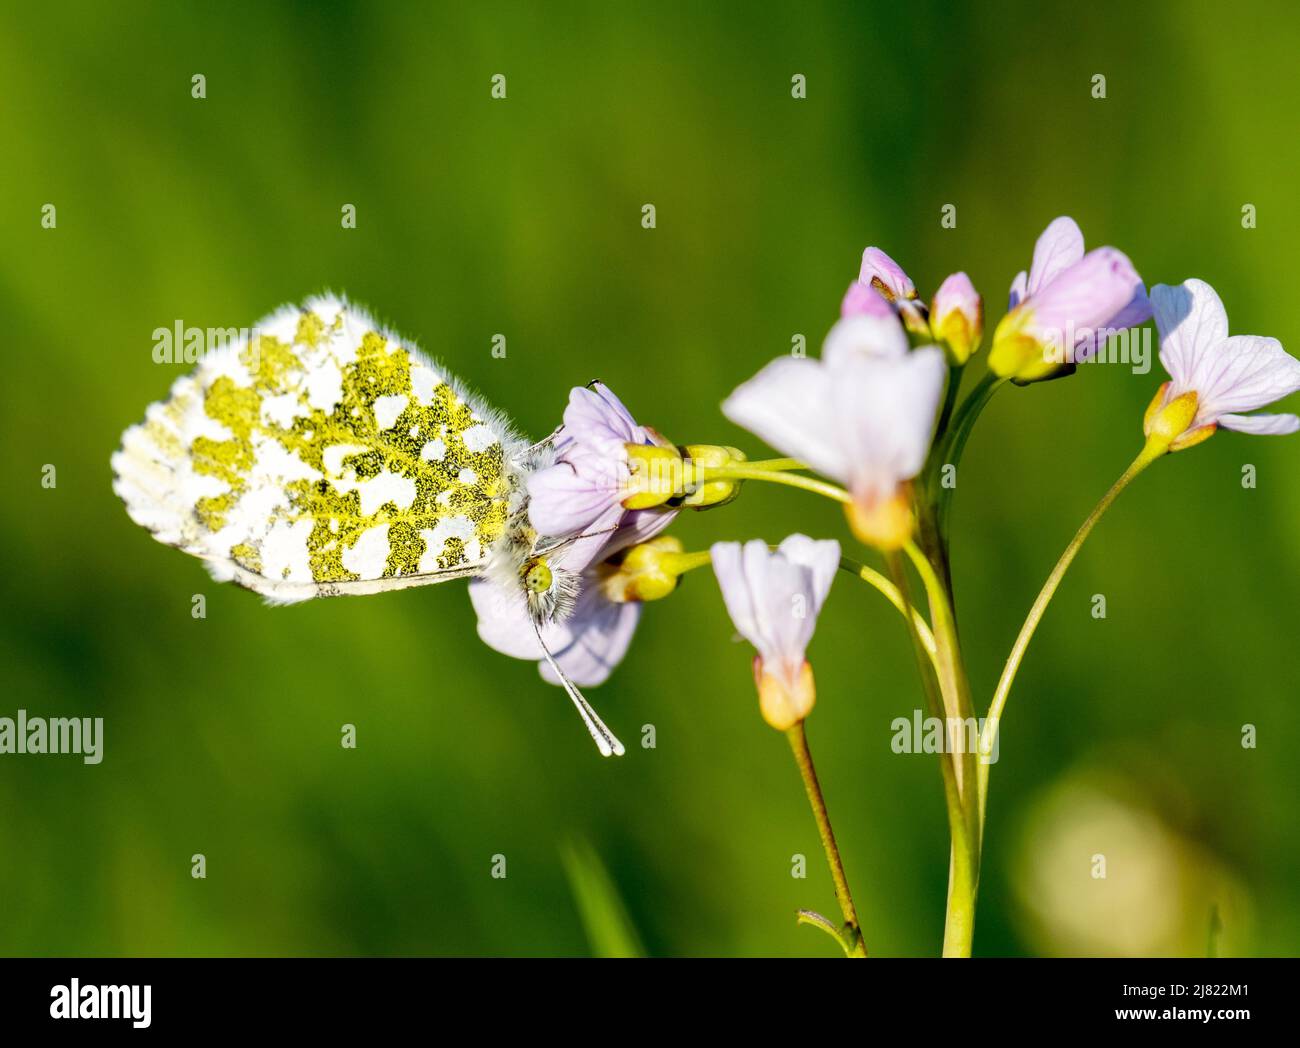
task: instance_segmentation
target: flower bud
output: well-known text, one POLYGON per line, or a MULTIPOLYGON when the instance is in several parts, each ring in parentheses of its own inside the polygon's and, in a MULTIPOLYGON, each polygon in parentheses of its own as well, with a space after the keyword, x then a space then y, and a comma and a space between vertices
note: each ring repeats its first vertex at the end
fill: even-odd
POLYGON ((914 284, 903 269, 888 255, 877 247, 869 247, 864 251, 858 280, 850 288, 841 305, 842 317, 861 315, 885 316, 895 311, 915 345, 929 344, 930 336, 926 306, 918 300, 914 284))
POLYGON ((616 564, 602 565, 600 585, 603 595, 613 603, 622 603, 662 599, 675 591, 683 565, 681 541, 671 536, 660 536, 629 548, 616 564))
POLYGON ((628 494, 621 500, 622 507, 630 510, 650 508, 662 505, 680 493, 683 477, 683 462, 680 454, 675 447, 658 444, 625 444, 630 477, 627 484, 628 494))
POLYGON ((781 731, 786 731, 807 717, 815 703, 815 681, 810 663, 805 660, 794 674, 768 671, 761 656, 755 656, 754 669, 762 716, 769 725, 781 731))
POLYGON ((983 310, 981 298, 964 271, 948 276, 933 297, 930 319, 930 326, 933 337, 943 346, 949 365, 963 366, 980 344, 983 331, 983 310))
POLYGON ((872 246, 864 250, 859 276, 859 282, 875 289, 890 302, 916 298, 915 286, 904 270, 887 254, 879 248, 872 246))
POLYGON ((682 505, 701 510, 726 504, 738 495, 742 481, 731 479, 693 481, 694 472, 691 467, 720 468, 747 461, 745 454, 737 448, 728 446, 706 445, 687 445, 681 449, 687 460, 687 493, 682 501, 682 505))

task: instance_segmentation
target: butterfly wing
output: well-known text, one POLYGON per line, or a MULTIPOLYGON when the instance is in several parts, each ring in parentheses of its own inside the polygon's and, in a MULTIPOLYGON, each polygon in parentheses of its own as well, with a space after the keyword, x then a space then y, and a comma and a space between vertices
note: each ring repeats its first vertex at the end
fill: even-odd
POLYGON ((215 578, 236 582, 278 602, 421 585, 478 573, 522 497, 519 466, 526 444, 499 415, 464 390, 409 344, 345 301, 327 296, 278 311, 243 338, 205 355, 194 372, 176 381, 167 400, 149 406, 143 422, 128 429, 112 461, 115 488, 131 517, 163 542, 204 559, 215 578))

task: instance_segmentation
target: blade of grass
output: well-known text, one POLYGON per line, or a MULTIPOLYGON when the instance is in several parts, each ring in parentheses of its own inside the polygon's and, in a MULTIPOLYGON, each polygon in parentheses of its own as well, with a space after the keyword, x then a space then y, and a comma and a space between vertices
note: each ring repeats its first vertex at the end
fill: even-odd
POLYGON ((575 839, 560 846, 561 858, 594 956, 604 958, 633 958, 646 956, 645 949, 607 870, 595 851, 585 840, 575 839))

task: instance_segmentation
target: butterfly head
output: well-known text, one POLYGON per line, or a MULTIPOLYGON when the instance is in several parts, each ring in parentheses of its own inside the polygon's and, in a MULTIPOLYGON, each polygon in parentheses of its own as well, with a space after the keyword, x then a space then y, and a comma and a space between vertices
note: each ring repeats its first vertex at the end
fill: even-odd
POLYGON ((564 620, 572 613, 580 587, 577 574, 556 564, 547 555, 534 555, 524 561, 520 570, 520 580, 530 615, 538 625, 564 620))

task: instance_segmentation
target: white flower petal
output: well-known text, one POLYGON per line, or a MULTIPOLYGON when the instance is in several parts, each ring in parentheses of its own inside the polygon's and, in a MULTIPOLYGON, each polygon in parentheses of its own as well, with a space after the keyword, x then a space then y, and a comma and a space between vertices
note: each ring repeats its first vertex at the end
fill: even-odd
POLYGON ((1212 421, 1225 414, 1250 411, 1274 402, 1300 388, 1300 362, 1288 354, 1276 339, 1259 336, 1230 336, 1201 361, 1194 376, 1198 398, 1197 423, 1212 421))
MULTIPOLYGON (((570 644, 551 650, 556 662, 575 684, 584 687, 596 686, 604 682, 625 656, 637 627, 643 605, 638 602, 614 603, 607 600, 592 586, 584 590, 572 615, 565 624, 572 637, 570 644)), ((549 683, 559 685, 561 681, 547 662, 539 662, 540 675, 549 683)))
MULTIPOLYGON (((480 578, 471 580, 468 587, 470 598, 478 619, 477 627, 480 638, 490 647, 501 653, 514 658, 529 660, 541 660, 543 656, 522 596, 518 591, 509 589, 489 580, 480 578)), ((542 628, 542 636, 546 644, 552 651, 567 647, 573 639, 567 624, 552 623, 542 628)))
POLYGON ((912 479, 923 466, 928 453, 935 417, 948 375, 946 361, 940 348, 926 345, 896 359, 858 356, 839 361, 832 371, 832 398, 841 447, 851 466, 851 475, 847 481, 856 497, 870 499, 890 496, 900 482, 912 479))
POLYGON ((755 647, 768 671, 793 675, 804 662, 806 649, 815 628, 816 618, 832 582, 839 559, 839 545, 833 541, 818 542, 801 535, 789 536, 774 553, 762 540, 753 540, 741 546, 736 543, 717 543, 711 549, 713 565, 729 615, 738 631, 755 647))
POLYGON ((752 595, 744 569, 742 545, 737 542, 718 542, 710 548, 711 561, 729 615, 738 632, 757 647, 758 630, 752 595))
POLYGON ((898 357, 908 352, 909 344, 906 332, 896 313, 892 309, 885 315, 859 313, 842 318, 832 327, 823 344, 822 360, 829 365, 841 354, 854 353, 877 356, 898 357))
POLYGON ((590 387, 576 387, 571 390, 569 402, 564 413, 565 436, 581 443, 585 441, 597 447, 608 445, 618 447, 625 443, 643 443, 647 440, 644 430, 637 424, 619 398, 603 383, 596 382, 590 387))
POLYGON ((1219 416, 1218 423, 1223 427, 1240 432, 1258 435, 1286 435, 1300 430, 1300 417, 1293 414, 1262 414, 1248 415, 1228 414, 1219 416))
POLYGON ((777 652, 777 644, 769 593, 769 572, 772 558, 766 544, 760 540, 751 540, 743 545, 733 542, 718 543, 711 547, 711 560, 727 610, 738 632, 765 658, 777 652))
POLYGON ((776 565, 766 543, 760 540, 752 540, 744 544, 741 555, 742 568, 745 581, 750 593, 749 610, 752 617, 754 636, 747 637, 764 658, 777 657, 780 647, 780 625, 781 609, 773 607, 773 592, 775 588, 772 576, 776 565))
POLYGON ((612 507, 620 513, 621 479, 613 475, 615 467, 626 476, 628 468, 612 459, 596 459, 593 455, 574 451, 578 463, 562 461, 533 473, 527 479, 529 520, 542 535, 559 536, 578 533, 587 529, 612 507), (581 464, 602 463, 608 461, 609 470, 580 468, 581 464))
POLYGON ((723 414, 733 422, 747 429, 784 454, 798 459, 824 475, 843 482, 848 475, 848 463, 838 442, 831 404, 831 380, 822 362, 804 358, 781 358, 768 365, 754 377, 737 388, 722 405, 723 414))
POLYGON ((766 591, 756 597, 756 605, 762 608, 769 646, 761 652, 770 669, 780 664, 792 678, 804 661, 806 649, 812 637, 820 605, 816 598, 812 568, 793 562, 780 553, 774 553, 764 548, 767 559, 766 591))
POLYGON ((783 540, 777 550, 787 559, 810 570, 812 579, 813 613, 819 612, 834 580, 841 556, 840 544, 834 540, 814 540, 804 535, 795 533, 783 540))
POLYGON ((1228 336, 1228 319, 1220 298, 1211 286, 1198 279, 1190 279, 1177 286, 1155 285, 1150 296, 1160 340, 1159 359, 1173 380, 1173 391, 1176 395, 1193 390, 1203 392, 1202 369, 1218 347, 1228 336))
POLYGON ((1051 283, 1062 271, 1080 261, 1084 255, 1084 238, 1076 222, 1067 216, 1061 216, 1051 222, 1037 240, 1026 286, 1026 295, 1033 295, 1051 283))
POLYGON ((578 533, 547 536, 560 541, 557 549, 548 558, 552 567, 562 567, 571 572, 580 573, 591 565, 604 560, 636 541, 639 531, 625 530, 624 524, 631 515, 616 503, 605 510, 578 533))

